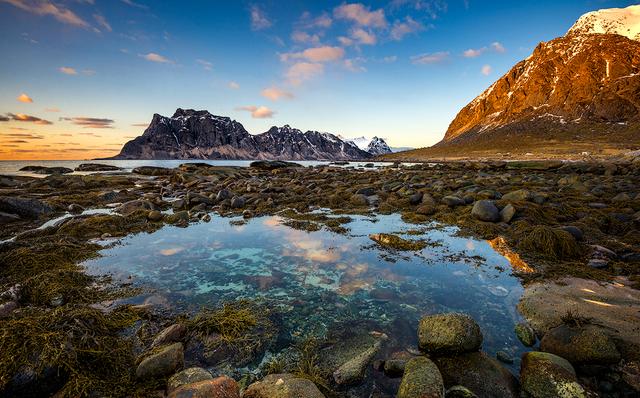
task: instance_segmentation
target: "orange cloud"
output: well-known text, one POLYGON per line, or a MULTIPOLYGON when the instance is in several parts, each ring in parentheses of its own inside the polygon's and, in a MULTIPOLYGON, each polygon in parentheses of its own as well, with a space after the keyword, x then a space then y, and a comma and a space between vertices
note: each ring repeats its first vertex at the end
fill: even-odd
POLYGON ((51 16, 60 22, 71 25, 83 28, 90 28, 89 24, 73 12, 63 6, 54 4, 47 0, 3 0, 3 1, 23 10, 37 15, 46 16, 51 16))
POLYGON ((151 53, 143 54, 139 54, 139 56, 147 60, 147 61, 159 63, 174 63, 173 61, 161 55, 156 53, 150 52, 151 53))
POLYGON ((340 47, 324 46, 320 47, 308 48, 302 52, 281 54, 280 57, 282 61, 286 62, 293 59, 305 59, 312 62, 324 62, 335 61, 342 58, 345 53, 344 49, 340 47))
POLYGON ((69 75, 76 75, 78 74, 75 68, 69 67, 60 67, 58 70, 62 73, 69 75))
POLYGON ((264 106, 243 106, 241 107, 237 107, 236 110, 246 111, 250 112, 252 117, 260 119, 267 118, 272 118, 276 112, 264 106))
POLYGON ((271 86, 273 87, 266 88, 262 90, 261 95, 273 101, 276 101, 280 99, 290 99, 294 97, 292 93, 285 91, 275 86, 271 86))
POLYGON ((342 4, 334 9, 334 16, 339 19, 344 19, 352 21, 359 25, 383 28, 387 26, 386 18, 383 9, 379 9, 374 11, 370 11, 370 7, 367 7, 360 3, 356 3, 352 4, 342 4))
POLYGON ((17 99, 19 102, 28 103, 33 103, 33 99, 26 94, 24 93, 21 94, 21 95, 17 97, 17 99))
POLYGON ((320 75, 324 72, 324 66, 319 63, 299 62, 294 64, 288 69, 286 73, 286 77, 291 84, 295 85, 299 85, 308 80, 320 75))

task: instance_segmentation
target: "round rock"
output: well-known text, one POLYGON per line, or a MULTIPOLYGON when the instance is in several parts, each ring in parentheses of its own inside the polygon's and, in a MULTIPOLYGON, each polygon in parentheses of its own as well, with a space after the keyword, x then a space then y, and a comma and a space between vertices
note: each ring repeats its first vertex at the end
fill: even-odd
POLYGON ((501 216, 500 212, 493 202, 494 201, 488 200, 478 200, 474 205, 470 214, 475 218, 481 221, 490 222, 496 222, 500 220, 501 216))
POLYGON ((423 317, 420 321, 418 329, 418 334, 419 346, 422 351, 430 354, 439 355, 455 354, 475 351, 479 350, 482 344, 483 338, 481 331, 477 323, 469 315, 458 313, 447 313, 428 316, 423 317))
POLYGON ((406 364, 403 377, 397 394, 397 398, 444 398, 445 394, 443 378, 436 365, 429 359, 425 357, 417 357, 409 360, 406 364))

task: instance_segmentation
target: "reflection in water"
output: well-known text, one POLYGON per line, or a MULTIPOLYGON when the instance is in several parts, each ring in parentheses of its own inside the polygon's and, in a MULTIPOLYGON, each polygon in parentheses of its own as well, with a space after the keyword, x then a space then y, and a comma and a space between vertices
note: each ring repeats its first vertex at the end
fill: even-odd
POLYGON ((375 217, 352 216, 347 236, 323 230, 312 232, 299 231, 283 225, 278 217, 255 218, 240 226, 230 224, 230 219, 214 217, 210 223, 192 225, 185 229, 169 226, 151 234, 142 234, 124 239, 123 244, 105 249, 103 257, 85 262, 89 272, 97 274, 111 273, 116 278, 155 288, 154 294, 166 297, 175 309, 192 310, 204 306, 214 306, 225 300, 262 298, 282 315, 282 328, 290 337, 314 335, 323 336, 333 327, 356 320, 366 320, 376 325, 376 329, 391 335, 398 334, 399 325, 407 325, 406 346, 416 345, 415 329, 421 316, 438 312, 459 311, 468 313, 478 321, 485 335, 484 350, 492 354, 499 350, 507 350, 517 359, 523 348, 514 336, 513 327, 520 317, 514 310, 523 288, 512 274, 509 260, 495 251, 490 243, 455 236, 456 228, 424 228, 416 235, 416 226, 404 223, 397 214, 375 217), (396 253, 379 247, 367 237, 371 233, 396 233, 406 239, 423 239, 431 244, 421 251, 396 253))

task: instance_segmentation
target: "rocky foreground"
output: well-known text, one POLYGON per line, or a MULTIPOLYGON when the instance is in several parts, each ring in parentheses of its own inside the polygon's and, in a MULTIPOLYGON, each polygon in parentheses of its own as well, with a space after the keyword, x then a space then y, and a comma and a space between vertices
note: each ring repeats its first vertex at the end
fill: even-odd
MULTIPOLYGON (((358 169, 327 166, 304 168, 287 162, 256 162, 250 168, 218 167, 188 162, 175 169, 141 167, 130 173, 80 175, 55 173, 44 178, 0 176, 0 238, 7 239, 0 247, 0 395, 43 396, 298 397, 396 396, 401 397, 632 397, 640 392, 640 205, 640 161, 612 162, 474 162, 358 169), (390 353, 384 346, 396 338, 391 330, 383 332, 349 325, 342 336, 296 345, 287 359, 261 358, 277 337, 277 314, 255 302, 236 302, 195 314, 170 314, 152 302, 136 305, 117 305, 119 299, 137 294, 136 290, 86 275, 77 263, 97 255, 101 247, 95 241, 154 231, 168 224, 183 226, 221 216, 240 215, 247 219, 264 214, 279 214, 292 227, 305 230, 326 229, 343 234, 349 226, 349 217, 331 218, 309 211, 328 207, 337 214, 402 213, 404 220, 419 224, 435 221, 460 226, 460 233, 486 239, 513 264, 513 273, 521 277, 526 288, 518 309, 525 319, 513 332, 531 351, 524 355, 517 378, 502 364, 514 361, 504 352, 493 358, 482 352, 482 332, 474 320, 463 314, 427 314, 415 327, 419 345, 390 353), (262 359, 259 374, 242 374, 239 369, 262 359), (228 372, 213 375, 204 368, 221 363, 228 363, 228 372), (114 209, 110 214, 82 214, 87 209, 114 209), (38 230, 42 223, 65 214, 71 216, 38 230)), ((425 246, 381 233, 370 238, 389 250, 418 250, 425 246)))

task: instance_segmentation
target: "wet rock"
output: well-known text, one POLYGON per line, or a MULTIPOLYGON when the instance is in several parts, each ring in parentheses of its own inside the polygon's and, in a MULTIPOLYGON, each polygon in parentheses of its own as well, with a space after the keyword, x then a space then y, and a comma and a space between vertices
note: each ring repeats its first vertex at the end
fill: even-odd
POLYGON ((396 235, 390 234, 386 234, 382 233, 380 234, 370 234, 369 238, 382 246, 398 250, 421 250, 426 247, 426 243, 421 241, 416 241, 412 240, 404 239, 396 235))
POLYGON ((461 206, 466 204, 464 200, 456 196, 444 196, 441 201, 446 205, 450 207, 454 207, 461 206))
POLYGON ((252 384, 242 393, 242 398, 325 398, 323 394, 319 390, 314 383, 307 379, 297 377, 292 374, 270 374, 260 381, 252 384))
POLYGON ((64 167, 55 167, 33 166, 26 166, 18 170, 20 171, 29 172, 37 174, 48 175, 56 175, 72 173, 73 171, 72 169, 64 167))
POLYGON ((174 173, 174 169, 152 166, 140 166, 142 167, 137 167, 132 170, 132 173, 141 175, 150 176, 163 176, 170 175, 174 173))
POLYGON ((236 208, 236 209, 244 207, 246 202, 244 198, 245 197, 238 196, 234 196, 231 200, 230 204, 232 208, 236 208))
POLYGON ((623 380, 631 387, 636 391, 640 392, 640 361, 628 361, 623 364, 620 369, 621 375, 623 380))
POLYGON ((401 359, 389 359, 384 362, 384 372, 387 376, 392 377, 398 377, 403 375, 406 365, 406 361, 401 359))
POLYGON ((211 380, 206 380, 184 385, 174 390, 169 394, 168 398, 240 398, 239 387, 236 381, 226 376, 221 376, 211 380))
POLYGON ((441 355, 454 354, 475 351, 479 350, 482 344, 483 337, 480 329, 477 323, 469 315, 458 313, 447 313, 428 316, 423 317, 420 321, 418 328, 418 336, 419 346, 422 351, 430 354, 441 355))
POLYGON ((458 386, 453 386, 446 391, 445 396, 447 398, 478 398, 472 391, 463 386, 456 385, 458 386))
POLYGON ((138 366, 136 370, 136 377, 139 379, 145 379, 168 376, 183 367, 184 359, 183 347, 181 343, 176 343, 162 348, 145 358, 138 366))
POLYGON ((433 362, 426 357, 416 357, 407 361, 403 377, 397 393, 397 398, 444 398, 445 393, 443 380, 439 370, 433 362))
POLYGON ((361 188, 356 191, 356 194, 358 194, 366 196, 372 196, 376 194, 375 188, 371 187, 363 187, 365 188, 361 188))
POLYGON ((126 202, 117 207, 116 210, 119 214, 127 215, 131 214, 139 210, 154 210, 155 206, 151 202, 146 200, 138 199, 139 200, 134 200, 126 202))
POLYGON ((338 369, 334 371, 333 376, 334 381, 339 385, 349 385, 361 382, 364 378, 367 368, 381 347, 381 341, 376 341, 373 346, 360 353, 343 364, 338 369))
POLYGON ((184 210, 171 214, 167 215, 166 220, 168 223, 173 224, 178 224, 187 223, 189 220, 189 215, 188 211, 184 210))
POLYGON ((515 215, 516 211, 515 207, 511 204, 507 204, 500 212, 500 221, 507 223, 509 223, 515 215))
POLYGON ((573 226, 563 226, 559 228, 571 234, 576 240, 577 241, 582 241, 583 239, 583 233, 581 229, 577 227, 573 226))
POLYGON ((14 214, 4 213, 5 212, 0 212, 0 224, 5 224, 20 221, 21 219, 20 217, 14 214))
POLYGON ((423 194, 422 192, 418 192, 413 194, 409 197, 409 203, 412 205, 416 205, 421 203, 422 202, 423 194))
POLYGON ((516 335, 523 345, 528 347, 532 347, 536 342, 536 335, 534 330, 528 324, 520 322, 515 327, 515 331, 516 335))
POLYGON ((75 171, 82 172, 87 172, 110 171, 116 171, 121 170, 121 168, 116 166, 103 164, 89 163, 84 163, 75 168, 75 171))
POLYGON ((232 195, 230 191, 226 189, 222 189, 217 193, 216 197, 216 201, 219 202, 221 202, 232 197, 232 195))
POLYGON ((492 201, 488 200, 479 200, 481 201, 476 201, 472 209, 471 214, 473 217, 481 221, 491 222, 495 222, 500 220, 500 213, 498 209, 492 201))
POLYGON ((510 364, 514 363, 514 360, 511 355, 504 351, 498 351, 496 354, 496 359, 503 363, 510 364))
POLYGON ((502 199, 508 201, 526 201, 531 200, 533 196, 531 192, 527 190, 517 190, 508 193, 502 196, 502 199))
POLYGON ((423 215, 431 215, 435 214, 437 210, 435 206, 433 205, 427 204, 423 204, 417 208, 415 212, 418 214, 423 215))
POLYGON ((158 222, 162 220, 164 216, 163 215, 160 211, 155 210, 151 210, 147 215, 147 219, 150 221, 154 222, 158 222))
POLYGON ((193 367, 181 371, 175 374, 168 379, 167 384, 167 389, 169 393, 178 388, 184 385, 190 384, 213 379, 213 375, 205 369, 197 367, 193 367))
POLYGON ((590 325, 581 328, 562 325, 551 330, 545 334, 540 343, 540 350, 554 354, 564 358, 574 365, 589 364, 598 364, 605 365, 618 363, 621 358, 615 344, 609 336, 596 326, 590 325))
POLYGON ((25 198, 9 196, 0 197, 0 211, 5 213, 14 214, 24 218, 36 219, 43 215, 49 214, 53 212, 53 209, 46 203, 36 199, 25 198))
POLYGON ((503 366, 495 359, 490 357, 482 352, 474 352, 453 356, 433 358, 440 371, 447 388, 457 385, 461 385, 466 387, 479 397, 498 398, 514 398, 519 397, 518 384, 517 379, 512 375, 510 371, 503 366))
POLYGON ((181 341, 184 337, 187 331, 187 327, 180 323, 176 323, 167 327, 160 332, 154 339, 151 346, 154 347, 161 346, 166 344, 173 343, 181 341))
POLYGON ((250 167, 263 170, 271 170, 283 168, 296 167, 304 167, 298 163, 283 161, 255 161, 250 163, 250 167))
POLYGON ((363 194, 354 194, 351 198, 351 203, 356 206, 365 206, 369 204, 367 197, 363 194))
POLYGON ((82 213, 85 209, 81 205, 75 204, 70 204, 67 209, 68 212, 74 214, 78 214, 82 213))
POLYGON ((574 369, 570 363, 566 360, 553 354, 533 351, 535 352, 528 352, 523 355, 520 373, 521 388, 533 398, 573 398, 586 397, 587 395, 583 387, 578 383, 574 369))
POLYGON ((4 318, 9 317, 14 310, 18 308, 18 303, 15 301, 9 301, 4 303, 0 304, 0 318, 4 318))

